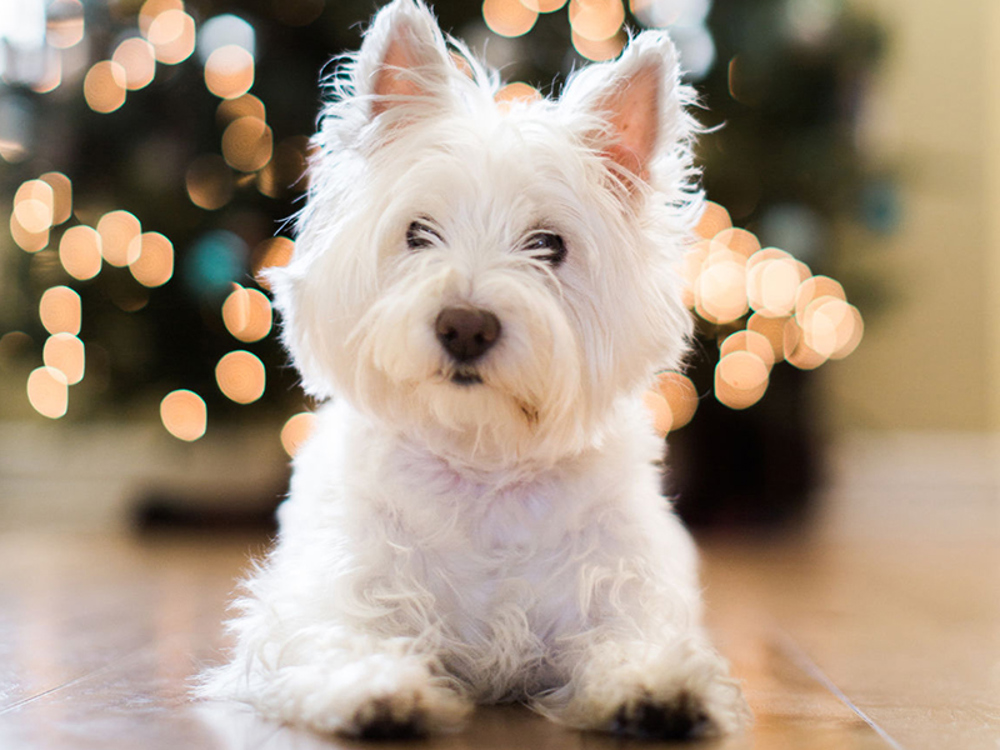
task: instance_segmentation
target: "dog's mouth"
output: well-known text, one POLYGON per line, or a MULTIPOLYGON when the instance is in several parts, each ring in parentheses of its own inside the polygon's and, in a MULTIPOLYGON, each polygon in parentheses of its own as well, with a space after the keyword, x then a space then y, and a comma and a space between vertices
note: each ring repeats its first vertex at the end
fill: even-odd
POLYGON ((450 379, 452 383, 463 386, 469 386, 483 383, 481 376, 473 370, 461 371, 463 370, 457 370, 452 374, 450 379))

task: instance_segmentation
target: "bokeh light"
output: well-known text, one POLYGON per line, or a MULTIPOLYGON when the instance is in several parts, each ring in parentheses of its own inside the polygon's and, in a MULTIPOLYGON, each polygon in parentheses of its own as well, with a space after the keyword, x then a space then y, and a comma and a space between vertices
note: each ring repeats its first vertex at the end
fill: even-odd
POLYGON ((83 39, 85 30, 85 17, 83 5, 79 0, 52 0, 46 9, 46 41, 48 45, 56 49, 68 49, 76 45, 83 39))
POLYGON ((222 138, 222 150, 225 161, 233 168, 243 172, 254 172, 265 166, 272 156, 273 140, 271 129, 264 121, 254 117, 241 117, 227 126, 222 138))
POLYGON ((39 305, 39 316, 42 324, 49 334, 66 333, 77 335, 80 333, 82 317, 80 297, 78 293, 66 286, 56 286, 46 290, 41 297, 39 305))
POLYGON ((657 391, 646 391, 643 395, 643 401, 652 418, 653 426, 656 431, 661 437, 666 435, 673 429, 673 414, 670 406, 666 399, 657 391))
POLYGON ((109 113, 118 109, 125 103, 127 91, 126 87, 127 77, 125 70, 120 64, 110 60, 106 60, 95 63, 86 74, 84 81, 84 96, 89 107, 97 113, 109 113))
POLYGON ((149 42, 139 37, 132 37, 122 41, 116 49, 112 56, 112 61, 120 65, 125 72, 125 87, 132 91, 142 89, 154 80, 156 65, 155 50, 149 42))
POLYGON ((88 280, 98 275, 102 266, 101 239, 97 231, 87 225, 78 225, 68 229, 63 233, 59 246, 59 260, 63 267, 69 275, 78 280, 88 280))
POLYGON ((501 109, 509 109, 514 102, 529 102, 541 100, 542 96, 538 90, 529 84, 521 82, 512 82, 500 88, 494 96, 495 101, 500 105, 501 109))
POLYGON ((627 38, 622 32, 602 40, 590 40, 573 31, 571 35, 572 44, 578 53, 584 58, 597 62, 609 60, 618 56, 624 47, 627 38))
POLYGON ((672 416, 672 423, 671 430, 676 431, 690 422, 696 412, 699 400, 696 388, 690 378, 678 372, 669 371, 661 373, 657 376, 657 391, 667 402, 670 408, 672 416))
POLYGON ((570 0, 569 7, 569 19, 574 34, 586 40, 597 42, 608 39, 616 35, 622 27, 625 17, 624 7, 621 0, 570 0))
POLYGON ((101 238, 101 247, 103 258, 111 265, 118 267, 125 267, 138 258, 141 252, 140 236, 141 232, 141 225, 138 219, 128 211, 116 210, 104 214, 98 222, 97 230, 101 238))
POLYGON ((52 226, 54 218, 55 197, 53 189, 47 182, 40 180, 30 180, 23 183, 15 193, 13 214, 20 226, 27 232, 31 234, 39 234, 45 232, 52 226))
POLYGON ((311 412, 301 412, 289 418, 282 427, 280 434, 280 438, 283 448, 290 457, 294 457, 303 444, 312 434, 316 425, 316 415, 311 412))
POLYGON ((52 225, 61 224, 69 219, 72 214, 72 182, 66 175, 60 172, 46 172, 38 178, 48 184, 53 190, 53 212, 52 225))
POLYGON ((138 19, 138 24, 140 32, 143 36, 148 36, 150 26, 156 17, 162 13, 169 10, 184 11, 185 7, 183 0, 147 0, 142 6, 139 12, 138 19))
POLYGON ((63 332, 52 335, 47 340, 43 348, 43 361, 46 366, 60 371, 64 375, 68 385, 78 384, 83 378, 85 370, 85 348, 83 342, 75 335, 63 332))
POLYGON ((755 313, 747 320, 747 330, 763 336, 771 346, 774 361, 779 362, 784 359, 784 329, 787 318, 776 318, 768 317, 759 313, 755 313))
POLYGON ((804 331, 795 318, 790 318, 785 321, 784 332, 784 351, 785 359, 788 363, 801 370, 811 370, 817 368, 826 362, 828 357, 812 348, 809 344, 804 331))
POLYGON ((266 382, 264 365, 257 356, 247 351, 239 350, 224 355, 217 364, 215 374, 219 389, 228 399, 241 404, 249 404, 259 399, 264 393, 266 382))
POLYGON ((208 154, 198 157, 189 167, 185 176, 185 183, 188 195, 192 203, 206 210, 216 210, 226 205, 232 198, 235 186, 232 171, 221 156, 214 154, 208 154))
POLYGON ((41 76, 32 83, 30 88, 37 93, 43 94, 52 92, 62 84, 63 80, 63 76, 62 55, 57 49, 49 47, 43 51, 44 59, 43 63, 44 71, 41 76))
POLYGON ((694 290, 696 311, 709 322, 719 324, 729 323, 741 317, 748 309, 745 267, 733 258, 733 254, 727 253, 714 256, 710 254, 698 278, 698 283, 694 290))
POLYGON ((253 117, 262 121, 266 121, 266 111, 265 106, 260 99, 251 94, 245 94, 239 98, 223 100, 217 108, 217 122, 223 127, 236 120, 243 117, 253 117))
POLYGON ((707 201, 703 212, 695 229, 695 233, 702 238, 708 240, 713 238, 721 232, 732 227, 732 222, 728 210, 718 203, 707 201))
POLYGON ((294 252, 294 243, 291 239, 284 237, 275 237, 266 240, 257 245, 254 249, 251 260, 251 273, 256 282, 265 289, 271 288, 263 272, 270 268, 286 266, 290 261, 294 252))
POLYGON ((525 7, 538 13, 551 13, 559 10, 566 5, 567 0, 519 0, 525 7))
POLYGON ((204 400, 194 392, 182 389, 173 391, 163 398, 160 405, 160 415, 162 423, 168 432, 175 437, 188 442, 197 440, 205 434, 207 426, 207 407, 204 400))
POLYGON ((183 10, 169 9, 157 14, 150 23, 147 32, 147 39, 154 46, 156 61, 169 65, 175 65, 184 61, 194 52, 196 40, 195 20, 183 10))
POLYGON ((223 99, 234 99, 246 94, 254 83, 255 69, 254 59, 251 53, 239 45, 231 44, 216 48, 208 58, 204 70, 205 85, 211 93, 223 99))
POLYGON ((720 359, 715 372, 715 396, 721 402, 732 409, 745 409, 759 401, 767 389, 769 371, 767 365, 755 353, 745 350, 735 350, 720 359))
POLYGON ((59 419, 67 413, 68 407, 68 383, 66 377, 60 370, 47 366, 43 366, 33 370, 28 376, 26 388, 29 402, 34 409, 41 415, 51 419, 59 419))
POLYGON ((49 244, 49 229, 35 233, 29 232, 22 226, 18 220, 16 212, 12 212, 10 216, 9 225, 11 236, 17 245, 26 252, 31 253, 36 253, 44 249, 49 244))
POLYGON ((303 136, 294 136, 284 140, 275 146, 271 161, 258 173, 258 188, 262 194, 275 198, 281 197, 291 191, 302 192, 308 188, 307 174, 309 141, 303 136))
POLYGON ((489 29, 500 36, 509 37, 517 37, 526 34, 533 28, 538 17, 538 13, 522 4, 519 0, 485 0, 482 7, 483 17, 489 29))
POLYGON ((776 359, 774 350, 770 341, 766 336, 755 331, 744 330, 733 333, 726 337, 720 347, 720 357, 723 358, 733 351, 747 351, 753 353, 764 363, 769 371, 774 364, 776 359))
POLYGON ((238 287, 228 296, 223 304, 222 313, 224 324, 231 335, 244 342, 251 342, 259 340, 267 336, 271 329, 273 317, 270 300, 262 293, 256 290, 238 287))
POLYGON ((140 235, 139 242, 140 251, 139 256, 129 263, 129 269, 134 278, 145 287, 152 288, 160 286, 166 283, 172 278, 174 267, 174 250, 173 245, 167 237, 157 232, 147 232, 140 235))
MULTIPOLYGON (((238 16, 231 14, 221 14, 213 17, 202 24, 198 31, 197 47, 199 60, 206 65, 216 51, 228 46, 237 46, 244 50, 252 59, 256 52, 256 33, 253 26, 249 22, 238 16)), ((296 0, 287 0, 285 4, 294 4, 296 0)))

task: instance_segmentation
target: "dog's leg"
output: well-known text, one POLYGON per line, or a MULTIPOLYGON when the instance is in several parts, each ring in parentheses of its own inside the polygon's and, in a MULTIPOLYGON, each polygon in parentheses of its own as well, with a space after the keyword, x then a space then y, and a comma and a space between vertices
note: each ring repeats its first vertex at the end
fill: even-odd
POLYGON ((711 646, 700 624, 702 606, 696 568, 696 553, 689 535, 664 506, 662 499, 651 495, 649 503, 624 504, 614 521, 581 530, 578 540, 597 540, 580 552, 569 552, 580 561, 573 581, 562 588, 573 593, 558 602, 560 612, 577 610, 580 617, 551 640, 553 661, 565 683, 539 698, 538 709, 551 718, 571 726, 645 738, 678 739, 737 730, 749 716, 737 682, 729 677, 726 662, 711 646))
POLYGON ((393 739, 414 737, 458 728, 473 706, 433 657, 421 652, 411 639, 378 639, 367 635, 346 633, 338 629, 313 627, 290 635, 284 627, 257 630, 252 616, 239 622, 242 633, 234 662, 210 674, 201 692, 204 697, 233 699, 249 703, 269 718, 322 733, 336 733, 363 738, 393 739))
POLYGON ((735 731, 745 722, 747 713, 738 684, 728 676, 725 662, 700 635, 678 633, 659 644, 643 641, 602 640, 586 645, 578 644, 568 653, 563 654, 564 663, 572 670, 568 684, 539 700, 538 710, 556 721, 582 729, 605 731, 627 736, 663 740, 696 738, 705 735, 735 731))

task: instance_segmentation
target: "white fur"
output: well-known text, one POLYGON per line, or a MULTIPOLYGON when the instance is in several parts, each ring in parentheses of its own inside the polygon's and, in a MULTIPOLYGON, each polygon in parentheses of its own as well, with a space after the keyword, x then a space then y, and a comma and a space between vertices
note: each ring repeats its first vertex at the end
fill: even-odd
POLYGON ((689 92, 679 84, 674 48, 661 32, 639 34, 616 63, 590 66, 571 79, 561 99, 496 107, 496 78, 470 59, 471 78, 451 61, 446 41, 420 0, 395 0, 378 14, 360 52, 342 66, 323 117, 294 259, 271 277, 287 343, 308 391, 324 400, 315 433, 296 458, 289 499, 280 508, 280 538, 268 559, 248 580, 231 624, 237 646, 231 662, 207 675, 201 694, 247 701, 271 718, 324 731, 360 734, 379 722, 433 731, 457 727, 476 701, 520 700, 573 727, 608 729, 640 701, 668 704, 683 696, 696 702, 718 731, 734 731, 746 715, 740 692, 704 636, 694 546, 660 493, 656 463, 662 450, 640 400, 656 369, 679 364, 690 328, 674 267, 701 206, 691 166, 689 92), (434 322, 441 309, 457 305, 491 310, 503 324, 500 339, 475 366, 481 385, 451 383, 456 368, 435 337, 434 322), (522 250, 525 237, 540 227, 563 236, 568 254, 557 268, 522 250), (430 219, 441 236, 429 248, 407 248, 406 229, 416 219, 430 219))

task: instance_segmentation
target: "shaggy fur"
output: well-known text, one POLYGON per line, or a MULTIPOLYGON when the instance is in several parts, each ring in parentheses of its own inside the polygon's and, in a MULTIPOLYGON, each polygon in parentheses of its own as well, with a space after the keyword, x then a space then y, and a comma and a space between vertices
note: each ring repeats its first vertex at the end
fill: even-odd
POLYGON ((476 702, 519 700, 565 725, 640 736, 669 737, 738 729, 746 715, 741 693, 702 630, 695 546, 658 490, 661 447, 640 399, 657 369, 679 365, 691 326, 675 266, 702 204, 691 165, 690 91, 680 85, 675 51, 664 33, 647 31, 635 37, 617 62, 588 66, 570 79, 560 100, 496 105, 497 79, 442 33, 420 0, 395 0, 378 13, 359 53, 345 60, 330 85, 294 258, 270 276, 288 347, 310 393, 323 400, 316 431, 295 459, 290 495, 280 510, 280 536, 269 558, 250 576, 230 626, 237 640, 231 662, 205 676, 202 695, 247 701, 266 716, 313 730, 368 737, 420 734, 458 727, 476 702), (501 325, 496 343, 470 362, 451 355, 434 329, 440 312, 452 308, 489 311, 501 325), (555 236, 563 244, 565 259, 548 252, 555 236))

